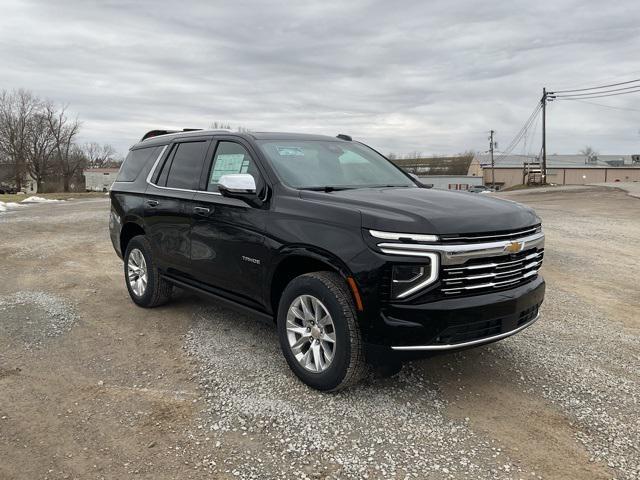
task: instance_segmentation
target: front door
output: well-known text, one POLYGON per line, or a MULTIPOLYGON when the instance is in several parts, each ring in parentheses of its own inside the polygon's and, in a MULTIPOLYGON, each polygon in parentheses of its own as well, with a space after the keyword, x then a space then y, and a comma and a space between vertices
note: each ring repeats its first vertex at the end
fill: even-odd
POLYGON ((249 146, 238 140, 220 140, 214 150, 211 161, 207 162, 206 191, 196 193, 192 201, 194 217, 191 232, 191 257, 194 267, 194 273, 201 282, 215 288, 230 298, 248 303, 253 303, 256 308, 261 308, 266 272, 267 250, 264 243, 264 235, 268 209, 264 207, 251 206, 242 200, 225 197, 218 192, 217 183, 221 175, 235 173, 249 173, 255 177, 258 192, 264 192, 265 186, 264 177, 249 150, 249 146))
POLYGON ((146 192, 145 205, 145 225, 147 237, 151 244, 153 255, 162 271, 176 276, 188 277, 191 265, 190 256, 190 232, 192 220, 192 213, 189 208, 199 182, 207 149, 210 143, 209 139, 204 138, 196 139, 190 138, 175 143, 169 146, 167 155, 160 161, 152 175, 146 192))

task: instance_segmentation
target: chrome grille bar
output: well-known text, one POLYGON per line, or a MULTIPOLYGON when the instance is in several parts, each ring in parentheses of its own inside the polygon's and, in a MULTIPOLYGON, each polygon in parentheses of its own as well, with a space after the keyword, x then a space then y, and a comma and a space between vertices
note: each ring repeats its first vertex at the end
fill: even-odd
POLYGON ((541 259, 540 261, 530 263, 520 268, 514 270, 502 271, 493 273, 489 273, 477 275, 468 276, 464 277, 448 278, 442 280, 447 283, 468 280, 475 280, 479 279, 513 275, 532 268, 539 268, 542 263, 541 259))
POLYGON ((500 288, 512 284, 517 283, 534 275, 537 275, 538 270, 532 270, 516 278, 505 281, 499 282, 493 282, 481 284, 447 288, 440 289, 444 294, 454 293, 458 293, 461 291, 465 291, 481 289, 487 289, 500 288))
POLYGON ((526 256, 523 259, 511 261, 496 263, 492 263, 476 265, 456 267, 446 268, 443 270, 446 272, 457 272, 465 270, 474 270, 488 268, 495 268, 518 263, 540 257, 543 255, 543 251, 539 251, 526 256))
POLYGON ((451 267, 459 264, 461 269, 467 261, 475 258, 494 257, 509 254, 504 249, 515 242, 521 244, 522 250, 529 250, 533 248, 542 248, 544 244, 544 232, 539 232, 534 234, 514 239, 503 240, 490 242, 459 244, 433 244, 396 242, 398 243, 384 242, 378 243, 377 246, 382 252, 393 255, 414 256, 423 256, 422 252, 438 252, 441 256, 441 262, 444 267, 451 267))

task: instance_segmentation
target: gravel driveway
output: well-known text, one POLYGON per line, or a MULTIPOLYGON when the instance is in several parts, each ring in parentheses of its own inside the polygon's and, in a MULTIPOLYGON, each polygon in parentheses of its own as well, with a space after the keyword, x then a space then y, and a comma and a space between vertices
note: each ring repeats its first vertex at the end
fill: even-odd
POLYGON ((640 274, 640 200, 613 189, 591 188, 505 194, 511 199, 534 206, 543 219, 548 239, 543 273, 549 283, 540 321, 524 332, 496 344, 408 363, 399 374, 389 378, 371 377, 361 385, 339 394, 322 394, 304 387, 290 372, 279 350, 274 328, 218 304, 181 292, 170 306, 142 311, 128 300, 120 266, 107 237, 108 204, 103 199, 24 208, 0 214, 0 457, 0 478, 168 478, 521 478, 640 479, 640 298, 637 279, 640 274))

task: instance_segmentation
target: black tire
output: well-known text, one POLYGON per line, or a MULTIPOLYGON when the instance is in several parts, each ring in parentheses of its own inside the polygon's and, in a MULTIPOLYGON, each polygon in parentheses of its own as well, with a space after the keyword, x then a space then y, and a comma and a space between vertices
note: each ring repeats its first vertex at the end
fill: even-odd
POLYGON ((298 276, 290 282, 283 292, 279 303, 277 325, 279 340, 285 359, 295 374, 307 385, 320 391, 337 391, 356 384, 367 374, 368 369, 365 360, 365 353, 352 296, 344 279, 334 272, 315 272, 298 276), (313 372, 306 369, 298 362, 288 340, 286 326, 289 307, 300 295, 312 295, 322 302, 331 316, 334 324, 336 341, 332 360, 325 371, 313 372))
POLYGON ((156 264, 151 253, 151 247, 148 240, 142 234, 131 239, 127 246, 124 257, 124 273, 127 289, 132 300, 139 306, 149 308, 159 306, 168 302, 171 298, 173 288, 172 284, 161 278, 156 264), (146 263, 147 281, 146 287, 142 295, 138 295, 133 291, 128 274, 128 268, 131 252, 135 250, 140 251, 146 263))

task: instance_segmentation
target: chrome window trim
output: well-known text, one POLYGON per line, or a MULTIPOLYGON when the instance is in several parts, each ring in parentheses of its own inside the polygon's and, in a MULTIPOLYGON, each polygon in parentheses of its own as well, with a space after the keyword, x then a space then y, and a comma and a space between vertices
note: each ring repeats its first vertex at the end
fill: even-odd
POLYGON ((435 253, 427 253, 424 257, 430 258, 431 262, 431 268, 430 273, 428 278, 424 281, 404 292, 393 298, 395 299, 402 299, 424 288, 433 283, 437 280, 439 272, 440 265, 439 264, 439 255, 435 253))
POLYGON ((467 347, 492 342, 505 338, 515 334, 535 323, 539 318, 541 314, 537 314, 536 317, 527 323, 513 330, 489 337, 461 343, 454 344, 440 345, 405 346, 391 346, 391 350, 404 351, 428 351, 449 350, 467 347))
POLYGON ((146 182, 150 185, 156 188, 164 190, 185 192, 190 193, 199 193, 213 195, 221 196, 221 193, 217 192, 213 192, 198 190, 176 188, 172 187, 160 186, 150 181, 155 173, 157 167, 165 152, 169 145, 165 145, 160 153, 147 177, 146 182))
POLYGON ((369 230, 369 232, 373 237, 382 239, 387 240, 396 240, 407 239, 415 241, 432 242, 438 241, 438 236, 434 235, 426 234, 400 233, 393 232, 389 232, 373 230, 369 230))

